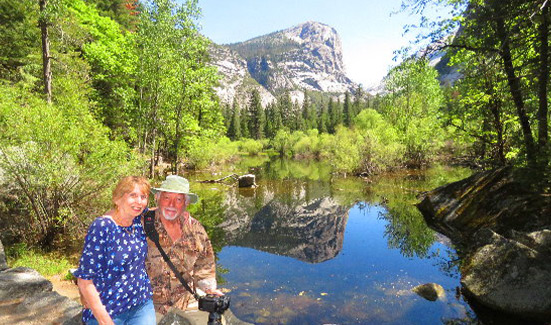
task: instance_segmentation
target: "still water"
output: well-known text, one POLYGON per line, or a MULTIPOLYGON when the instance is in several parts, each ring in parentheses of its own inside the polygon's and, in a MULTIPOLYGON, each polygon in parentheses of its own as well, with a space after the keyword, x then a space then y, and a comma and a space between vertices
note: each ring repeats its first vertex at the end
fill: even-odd
POLYGON ((200 203, 193 207, 192 213, 206 225, 217 254, 220 286, 229 289, 232 300, 231 311, 241 320, 257 324, 441 324, 472 320, 475 315, 458 291, 459 283, 458 262, 455 251, 448 241, 428 228, 414 205, 418 193, 468 176, 470 172, 465 169, 438 167, 420 172, 405 172, 367 179, 351 177, 343 178, 332 174, 329 164, 259 159, 247 160, 229 170, 213 175, 204 173, 188 175, 201 198, 200 203), (256 174, 258 187, 254 189, 238 189, 231 185, 195 183, 201 180, 221 178, 234 172, 241 175, 250 172, 256 174), (430 282, 439 283, 447 295, 434 302, 426 300, 411 291, 414 286, 430 282))

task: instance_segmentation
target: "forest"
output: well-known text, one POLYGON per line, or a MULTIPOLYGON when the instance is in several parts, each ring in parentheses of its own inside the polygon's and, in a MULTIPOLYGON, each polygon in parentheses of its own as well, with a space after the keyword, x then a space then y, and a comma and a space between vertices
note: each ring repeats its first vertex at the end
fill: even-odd
POLYGON ((383 81, 384 91, 373 96, 361 88, 341 96, 326 96, 306 91, 303 103, 293 102, 288 92, 281 93, 275 103, 262 107, 259 92, 251 89, 249 102, 229 105, 220 102, 214 90, 220 77, 209 63, 209 40, 202 35, 198 26, 201 10, 197 1, 149 0, 0 0, 0 197, 0 218, 4 224, 2 234, 8 242, 22 242, 47 248, 58 246, 63 235, 79 233, 89 222, 89 218, 103 212, 109 201, 111 187, 121 175, 138 174, 153 178, 165 173, 179 173, 186 169, 205 169, 236 160, 242 155, 267 155, 330 161, 334 172, 350 175, 368 175, 404 168, 420 168, 436 161, 486 168, 509 165, 548 169, 550 158, 549 127, 549 1, 530 1, 404 0, 401 10, 422 14, 433 6, 450 6, 455 11, 452 18, 435 21, 424 18, 419 25, 429 31, 418 38, 430 41, 430 48, 401 49, 402 62, 391 69, 383 81), (455 82, 442 82, 430 58, 443 52, 449 68, 460 76, 455 82))

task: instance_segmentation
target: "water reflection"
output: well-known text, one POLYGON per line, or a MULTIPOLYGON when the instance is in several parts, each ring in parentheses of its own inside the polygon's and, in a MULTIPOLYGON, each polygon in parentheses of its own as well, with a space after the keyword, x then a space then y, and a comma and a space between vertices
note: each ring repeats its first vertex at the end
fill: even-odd
MULTIPOLYGON (((331 197, 325 197, 294 205, 289 205, 275 199, 269 202, 251 217, 246 219, 250 221, 238 227, 234 227, 239 221, 230 219, 218 226, 225 231, 228 245, 248 247, 262 251, 295 258, 299 260, 311 263, 319 263, 335 257, 342 249, 344 232, 348 215, 348 208, 338 205, 331 197)), ((242 214, 236 218, 243 218, 242 214)))
MULTIPOLYGON (((361 323, 430 324, 453 320, 469 319, 471 311, 461 297, 456 297, 455 292, 458 283, 454 250, 442 243, 426 225, 414 206, 416 193, 465 176, 465 171, 438 169, 419 174, 400 174, 366 180, 355 178, 340 178, 330 173, 330 168, 323 164, 303 164, 291 161, 266 161, 257 166, 243 164, 222 172, 243 174, 254 168, 259 188, 245 190, 218 184, 194 184, 201 198, 201 202, 192 213, 205 224, 216 250, 226 287, 232 290, 232 310, 239 318, 254 323, 361 323), (428 282, 439 282, 448 293, 445 300, 429 303, 411 292, 413 286, 428 282)), ((193 179, 212 179, 211 175, 196 174, 193 179)))

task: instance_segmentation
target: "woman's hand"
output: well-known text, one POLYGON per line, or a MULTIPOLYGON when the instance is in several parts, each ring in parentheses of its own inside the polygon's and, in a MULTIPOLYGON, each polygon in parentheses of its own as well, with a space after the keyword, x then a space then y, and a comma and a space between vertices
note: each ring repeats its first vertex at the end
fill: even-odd
POLYGON ((94 316, 100 325, 114 325, 114 323, 100 299, 99 294, 92 280, 87 280, 78 278, 77 283, 81 297, 85 303, 85 308, 91 309, 94 316))

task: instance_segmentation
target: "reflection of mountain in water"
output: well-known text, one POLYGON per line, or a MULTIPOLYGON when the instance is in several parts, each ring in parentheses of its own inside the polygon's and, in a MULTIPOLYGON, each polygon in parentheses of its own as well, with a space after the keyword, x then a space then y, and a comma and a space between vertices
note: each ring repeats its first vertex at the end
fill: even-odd
POLYGON ((311 263, 319 263, 335 257, 342 248, 344 233, 348 216, 348 208, 339 205, 330 197, 316 199, 309 202, 297 205, 289 205, 277 200, 272 200, 251 217, 243 211, 235 214, 220 226, 224 229, 226 234, 227 244, 252 248, 267 252, 291 257, 311 263))

